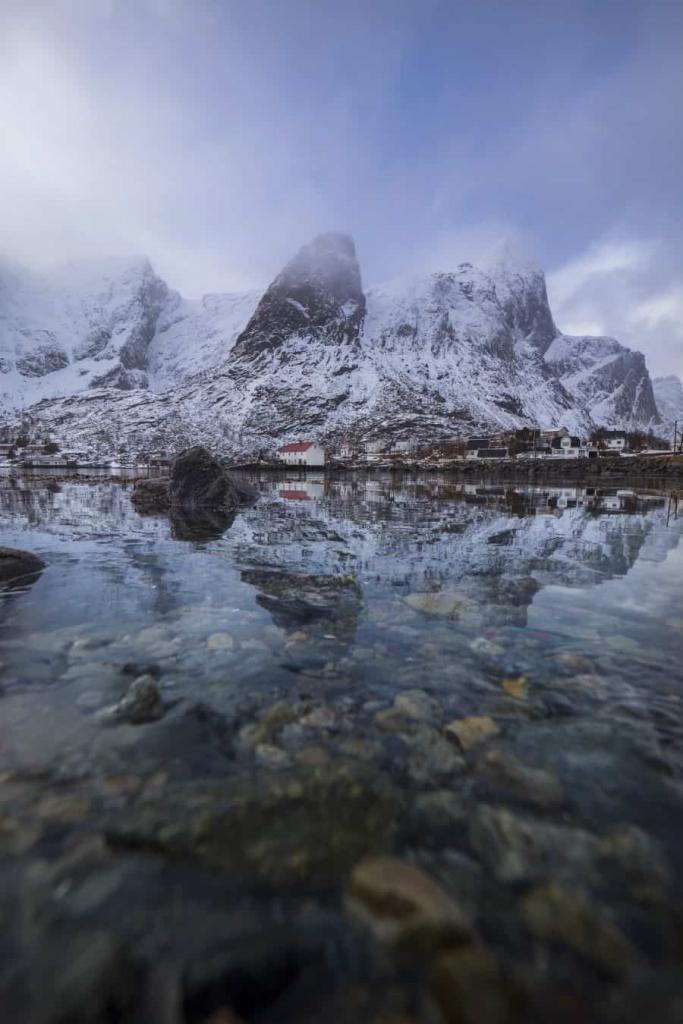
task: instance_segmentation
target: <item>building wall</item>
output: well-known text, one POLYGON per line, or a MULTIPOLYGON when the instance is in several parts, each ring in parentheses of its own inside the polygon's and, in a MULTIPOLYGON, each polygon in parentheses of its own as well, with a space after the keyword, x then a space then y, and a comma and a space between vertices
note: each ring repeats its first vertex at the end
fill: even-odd
POLYGON ((325 465, 325 450, 318 446, 312 446, 304 452, 280 452, 279 457, 285 464, 293 466, 313 466, 317 467, 325 465))

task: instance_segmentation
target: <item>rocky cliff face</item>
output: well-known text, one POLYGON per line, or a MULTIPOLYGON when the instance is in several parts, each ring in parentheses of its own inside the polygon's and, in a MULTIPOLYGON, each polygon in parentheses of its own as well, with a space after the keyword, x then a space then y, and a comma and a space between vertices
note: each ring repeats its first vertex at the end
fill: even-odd
POLYGON ((112 260, 100 264, 77 265, 46 276, 0 267, 0 395, 4 405, 19 407, 41 398, 50 398, 101 386, 128 390, 148 386, 149 350, 161 309, 179 299, 154 272, 147 260, 125 262, 112 260))
POLYGON ((651 381, 642 353, 630 350, 610 337, 575 337, 558 334, 545 353, 545 360, 574 399, 586 407, 597 424, 623 428, 655 428, 659 422, 659 415, 651 381))
MULTIPOLYGON (((527 425, 560 426, 581 432, 593 424, 647 427, 657 423, 657 409, 644 358, 608 338, 570 338, 557 331, 548 303, 543 274, 532 266, 502 264, 485 270, 464 262, 451 272, 387 284, 364 293, 353 241, 345 234, 321 235, 295 255, 259 300, 257 294, 209 296, 194 304, 181 299, 156 278, 148 264, 108 287, 109 303, 80 296, 77 309, 89 311, 88 322, 67 345, 60 319, 44 309, 27 346, 18 346, 18 318, 2 337, 12 340, 9 379, 28 381, 27 369, 36 363, 47 385, 30 393, 48 399, 32 407, 31 414, 67 441, 111 446, 112 439, 137 449, 201 442, 236 451, 270 446, 299 436, 322 439, 348 432, 367 438, 381 437, 431 439, 527 425), (20 347, 25 361, 18 370, 16 353, 20 347), (69 389, 54 390, 68 379, 69 389)), ((31 303, 20 302, 26 324, 31 303)))

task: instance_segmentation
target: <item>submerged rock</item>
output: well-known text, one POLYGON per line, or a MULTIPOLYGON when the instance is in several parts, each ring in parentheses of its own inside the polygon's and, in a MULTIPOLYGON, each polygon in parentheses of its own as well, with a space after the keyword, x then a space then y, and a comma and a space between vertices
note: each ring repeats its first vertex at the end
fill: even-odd
POLYGON ((557 877, 586 877, 595 873, 595 859, 599 850, 598 839, 582 829, 555 825, 520 817, 503 807, 480 806, 475 813, 469 831, 471 845, 501 882, 523 882, 551 874, 557 877))
POLYGON ((428 952, 438 947, 464 941, 471 936, 471 928, 463 912, 442 887, 419 868, 393 857, 379 857, 361 862, 354 868, 347 892, 348 908, 369 927, 381 941, 419 952, 428 952))
POLYGON ((593 963, 596 967, 614 975, 622 975, 636 963, 636 954, 632 946, 603 911, 591 905, 579 891, 568 889, 555 883, 537 887, 522 899, 520 906, 523 919, 533 935, 542 940, 566 945, 573 951, 593 963))
POLYGON ((431 980, 431 990, 447 1024, 507 1024, 516 1018, 510 986, 495 956, 484 947, 474 946, 442 953, 435 962, 431 980))
POLYGON ((157 720, 163 715, 163 710, 159 686, 153 676, 146 674, 135 679, 122 699, 116 704, 104 709, 97 714, 101 721, 120 721, 132 724, 141 724, 157 720))
POLYGON ((477 746, 498 735, 501 731, 494 721, 488 716, 473 716, 453 721, 445 727, 445 731, 448 736, 454 738, 465 751, 477 746))
POLYGON ((45 562, 34 554, 17 549, 0 547, 0 584, 7 582, 33 582, 40 574, 45 566, 45 562))

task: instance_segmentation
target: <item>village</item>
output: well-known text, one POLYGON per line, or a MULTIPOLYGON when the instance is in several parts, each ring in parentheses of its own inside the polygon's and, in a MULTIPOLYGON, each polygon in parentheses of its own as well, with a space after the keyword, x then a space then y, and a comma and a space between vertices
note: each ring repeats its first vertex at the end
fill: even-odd
MULTIPOLYGON (((314 440, 303 439, 285 443, 275 450, 263 449, 235 460, 226 453, 217 453, 227 461, 240 467, 313 469, 428 468, 447 467, 463 463, 513 464, 517 462, 571 460, 594 460, 604 458, 673 454, 679 451, 679 446, 653 434, 598 428, 586 439, 573 434, 565 427, 551 430, 524 428, 517 431, 423 442, 413 438, 358 438, 344 437, 333 443, 321 444, 314 440)), ((177 452, 170 450, 104 453, 63 448, 55 438, 29 441, 25 436, 6 436, 0 444, 0 468, 45 468, 67 470, 95 470, 126 473, 141 469, 164 472, 177 452)))

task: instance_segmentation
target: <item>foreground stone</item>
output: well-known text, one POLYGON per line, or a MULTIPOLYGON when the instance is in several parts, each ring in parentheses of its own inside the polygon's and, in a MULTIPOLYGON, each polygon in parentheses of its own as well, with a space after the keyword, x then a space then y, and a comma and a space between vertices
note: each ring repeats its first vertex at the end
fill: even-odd
POLYGON ((572 950, 609 974, 622 975, 636 963, 636 955, 634 949, 614 924, 597 909, 590 905, 581 893, 551 882, 537 888, 522 899, 520 906, 522 916, 527 926, 534 936, 545 941, 565 944, 572 950))
POLYGON ((488 716, 474 716, 453 721, 444 728, 447 736, 454 738, 465 751, 469 750, 498 735, 501 731, 494 721, 488 716))
POLYGON ((559 826, 520 817, 503 807, 480 806, 477 810, 470 825, 469 836, 473 848, 501 882, 515 883, 537 879, 551 875, 558 877, 585 877, 596 874, 596 857, 600 849, 598 840, 585 830, 563 826, 559 826))
POLYGON ((469 947, 442 953, 436 961, 432 972, 431 987, 435 1000, 447 1024, 506 1024, 514 1018, 510 987, 496 958, 484 947, 469 947))
POLYGON ((159 719, 163 715, 163 710, 159 686, 153 676, 146 674, 135 679, 122 699, 116 704, 101 710, 98 714, 98 718, 103 721, 114 721, 127 722, 131 724, 141 724, 159 719))
POLYGON ((453 901, 442 887, 419 868, 393 857, 378 857, 361 862, 354 868, 347 893, 349 910, 367 925, 380 941, 425 954, 439 947, 458 943, 471 938, 471 928, 461 908, 453 901))
POLYGON ((0 547, 0 584, 7 582, 34 581, 41 572, 45 566, 45 562, 34 554, 17 549, 0 547))
POLYGON ((169 856, 201 862, 276 885, 303 882, 326 884, 341 882, 361 858, 391 850, 403 808, 397 791, 360 772, 332 767, 307 765, 304 769, 266 774, 232 781, 230 786, 206 781, 170 787, 157 799, 146 800, 111 819, 105 833, 110 845, 151 849, 169 856))

